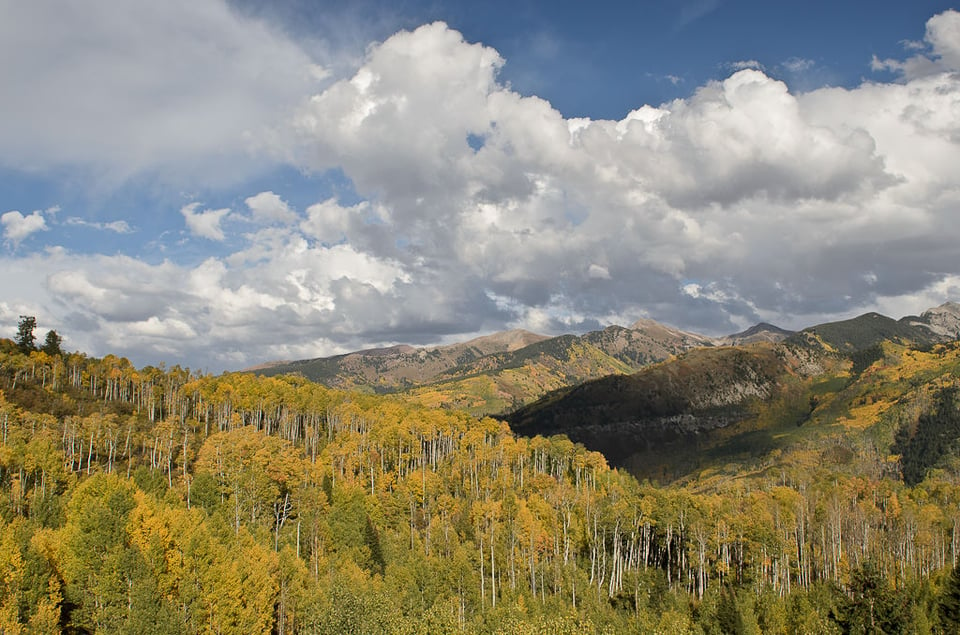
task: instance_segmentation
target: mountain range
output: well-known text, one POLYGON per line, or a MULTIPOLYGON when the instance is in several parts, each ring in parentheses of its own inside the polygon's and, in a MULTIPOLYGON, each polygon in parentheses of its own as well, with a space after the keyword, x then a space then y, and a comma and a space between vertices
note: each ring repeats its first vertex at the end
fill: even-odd
POLYGON ((429 405, 466 409, 475 414, 503 414, 530 403, 548 393, 612 375, 628 375, 694 349, 781 342, 789 338, 817 336, 826 346, 849 352, 866 348, 872 343, 889 338, 928 344, 955 338, 960 330, 960 305, 948 303, 919 315, 896 320, 873 313, 844 321, 812 326, 798 334, 763 322, 737 334, 714 338, 673 328, 651 320, 640 320, 627 327, 613 326, 579 335, 545 336, 522 330, 505 331, 448 346, 416 347, 405 345, 365 350, 329 357, 264 364, 247 370, 261 375, 298 374, 329 387, 388 393, 402 392, 429 405))
MULTIPOLYGON (((901 368, 906 350, 930 356, 926 363, 936 365, 933 348, 960 338, 960 304, 949 303, 897 320, 875 313, 791 332, 766 323, 719 339, 682 331, 645 319, 626 327, 614 326, 580 335, 549 337, 520 330, 502 332, 453 345, 427 348, 404 346, 368 350, 332 357, 273 364, 253 371, 265 375, 296 373, 331 387, 394 393, 430 406, 460 409, 504 418, 517 433, 527 436, 562 434, 604 454, 613 466, 622 466, 641 478, 676 479, 715 463, 762 455, 818 428, 805 425, 823 412, 833 412, 833 421, 849 410, 851 395, 870 394, 868 369, 886 361, 902 377, 912 372, 901 368)), ((916 390, 916 379, 888 390, 907 402, 904 391, 916 390)))
POLYGON ((370 390, 380 393, 404 392, 428 404, 468 409, 476 414, 502 413, 534 400, 550 391, 606 376, 627 374, 695 348, 758 341, 779 341, 792 333, 764 323, 742 333, 722 338, 713 338, 668 327, 652 320, 640 320, 628 327, 614 326, 580 335, 545 336, 522 330, 505 331, 451 345, 420 348, 404 345, 365 350, 329 357, 264 364, 247 370, 266 376, 294 373, 332 388, 370 390))
MULTIPOLYGON (((629 375, 605 377, 554 392, 505 416, 514 430, 526 436, 563 434, 591 449, 602 451, 613 465, 624 467, 641 477, 675 478, 712 460, 740 460, 742 451, 756 456, 796 440, 796 429, 813 421, 836 423, 857 406, 910 402, 920 385, 931 388, 955 371, 958 336, 960 332, 960 305, 950 303, 897 321, 873 312, 848 320, 814 326, 774 342, 760 341, 739 345, 697 348, 629 375), (890 375, 882 389, 876 385, 878 370, 886 368, 890 375), (922 359, 925 375, 917 371, 917 362, 922 359)), ((868 424, 875 424, 879 409, 868 424)))

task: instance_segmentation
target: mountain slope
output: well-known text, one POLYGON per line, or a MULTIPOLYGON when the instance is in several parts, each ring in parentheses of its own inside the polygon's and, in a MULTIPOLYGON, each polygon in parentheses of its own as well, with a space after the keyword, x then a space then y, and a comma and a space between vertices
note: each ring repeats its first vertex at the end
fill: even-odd
MULTIPOLYGON (((954 434, 953 429, 931 432, 923 421, 952 422, 943 407, 917 424, 918 417, 942 400, 936 397, 960 378, 960 342, 932 343, 945 337, 918 320, 925 319, 943 329, 950 329, 952 310, 925 312, 922 317, 895 321, 875 314, 807 329, 779 343, 695 350, 627 376, 606 378, 554 393, 507 416, 513 430, 525 435, 564 435, 606 455, 613 465, 626 468, 639 477, 671 480, 732 465, 754 462, 768 466, 780 464, 789 455, 791 462, 839 461, 838 468, 857 459, 858 453, 904 454, 911 465, 911 477, 915 483, 934 462, 914 458, 940 455, 916 448, 954 434), (809 454, 809 447, 824 448, 818 459, 809 454), (901 450, 891 450, 897 432, 901 450)), ((870 469, 897 470, 897 458, 870 469)), ((952 450, 943 456, 956 457, 952 450)))
POLYGON ((765 343, 745 347, 702 348, 693 350, 676 359, 644 369, 632 375, 609 377, 557 392, 506 417, 514 430, 525 435, 541 435, 566 434, 573 440, 604 453, 612 463, 622 465, 627 458, 636 453, 734 424, 749 417, 753 402, 770 398, 779 392, 782 384, 792 371, 781 350, 765 343))
POLYGON ((476 414, 501 413, 538 398, 549 391, 605 376, 628 373, 695 347, 712 345, 712 339, 666 327, 650 320, 641 320, 629 328, 615 326, 580 336, 566 335, 551 338, 519 330, 495 334, 454 345, 431 348, 401 346, 363 351, 333 357, 263 365, 250 371, 267 376, 295 373, 333 388, 357 388, 383 392, 409 392, 413 398, 428 404, 465 408, 476 414))
POLYGON ((909 316, 896 320, 874 312, 864 314, 852 319, 822 324, 804 329, 793 338, 802 340, 806 334, 812 334, 836 351, 846 353, 866 349, 886 341, 897 342, 922 347, 957 339, 960 334, 960 304, 949 302, 923 312, 920 316, 909 316))
POLYGON ((432 383, 405 391, 409 397, 427 405, 464 409, 474 414, 503 413, 529 402, 551 391, 602 377, 631 373, 635 369, 575 336, 567 335, 542 341, 514 352, 493 354, 449 370, 432 383))
POLYGON ((639 320, 629 327, 611 326, 599 331, 590 332, 583 335, 581 339, 615 358, 636 369, 661 361, 690 349, 703 346, 710 346, 714 344, 710 338, 670 328, 651 320, 639 320))
POLYGON ((880 314, 871 312, 851 319, 818 325, 805 329, 801 332, 812 334, 838 352, 845 353, 865 349, 885 341, 889 341, 927 345, 945 339, 923 325, 916 325, 904 320, 898 321, 880 314))
POLYGON ((379 392, 391 392, 432 382, 442 374, 457 366, 470 363, 492 354, 515 351, 549 338, 523 330, 512 330, 474 339, 467 342, 431 348, 417 348, 406 345, 366 350, 330 357, 272 364, 266 367, 248 369, 256 374, 271 376, 292 373, 300 374, 308 379, 335 388, 354 388, 367 387, 379 392))
POLYGON ((718 339, 718 343, 732 346, 764 342, 777 343, 795 334, 793 331, 789 331, 768 323, 762 322, 741 332, 723 337, 718 339))

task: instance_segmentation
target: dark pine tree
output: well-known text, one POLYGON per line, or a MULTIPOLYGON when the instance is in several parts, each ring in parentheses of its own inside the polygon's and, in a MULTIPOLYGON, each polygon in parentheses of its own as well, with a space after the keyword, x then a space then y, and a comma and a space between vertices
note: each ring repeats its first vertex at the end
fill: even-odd
POLYGON ((863 635, 888 635, 906 632, 908 612, 907 600, 889 585, 888 581, 883 577, 875 563, 868 560, 852 572, 847 600, 839 608, 838 621, 844 633, 863 635))
POLYGON ((946 579, 938 601, 938 611, 940 619, 944 632, 952 633, 956 633, 960 632, 960 565, 953 568, 952 572, 946 579))
POLYGON ((18 324, 18 330, 15 342, 20 351, 25 354, 28 354, 35 349, 35 340, 34 331, 36 327, 36 317, 21 315, 18 324))
POLYGON ((62 339, 56 331, 51 330, 46 333, 44 344, 41 346, 40 350, 49 355, 61 355, 62 353, 61 347, 62 339))

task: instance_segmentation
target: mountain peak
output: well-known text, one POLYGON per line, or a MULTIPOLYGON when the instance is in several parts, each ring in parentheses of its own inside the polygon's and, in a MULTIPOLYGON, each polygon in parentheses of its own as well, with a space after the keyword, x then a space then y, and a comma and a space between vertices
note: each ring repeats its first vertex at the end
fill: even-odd
POLYGON ((550 338, 547 336, 538 334, 522 329, 512 329, 475 338, 461 344, 454 344, 453 347, 473 347, 488 352, 511 352, 550 338))
POLYGON ((710 345, 710 339, 701 335, 674 328, 648 318, 641 318, 630 325, 629 329, 633 331, 639 331, 651 336, 658 337, 670 336, 674 338, 679 338, 685 340, 692 340, 706 345, 710 345))
POLYGON ((775 343, 783 340, 795 333, 766 322, 761 322, 743 331, 720 338, 719 342, 726 345, 737 345, 748 344, 758 342, 768 342, 775 343))
POLYGON ((952 339, 960 338, 960 304, 953 302, 947 302, 936 307, 931 308, 925 311, 917 318, 913 317, 905 318, 910 324, 924 326, 938 335, 952 339))

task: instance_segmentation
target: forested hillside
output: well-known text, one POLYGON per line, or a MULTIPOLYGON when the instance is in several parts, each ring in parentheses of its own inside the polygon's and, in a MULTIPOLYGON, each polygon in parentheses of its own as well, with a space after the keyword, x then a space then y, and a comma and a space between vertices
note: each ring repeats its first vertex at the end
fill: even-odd
POLYGON ((403 345, 357 352, 332 357, 266 364, 249 370, 263 376, 297 374, 332 388, 353 389, 384 394, 404 392, 425 405, 458 408, 479 416, 506 413, 551 391, 614 374, 626 374, 695 347, 712 345, 710 338, 673 329, 649 320, 641 320, 628 327, 612 326, 582 335, 543 336, 520 330, 507 331, 448 346, 417 348, 403 345))
POLYGON ((930 455, 921 440, 957 409, 951 388, 960 376, 960 352, 955 344, 923 352, 889 343, 856 375, 848 364, 767 402, 758 394, 757 419, 782 434, 805 432, 740 461, 697 471, 669 487, 640 482, 563 436, 519 438, 504 423, 390 397, 335 391, 296 377, 259 377, 248 374, 201 375, 180 367, 136 369, 123 358, 21 351, 8 341, 0 349, 0 622, 2 632, 549 633, 724 633, 957 632, 960 576, 949 574, 960 553, 960 496, 956 452, 930 455), (917 442, 918 467, 905 485, 893 447, 917 442), (807 398, 807 414, 799 427, 793 403, 807 398))

